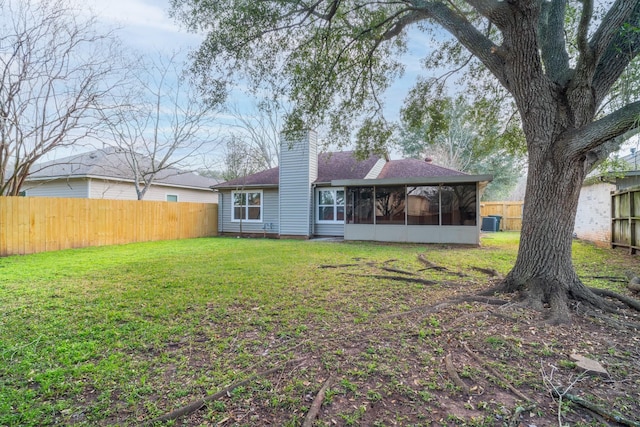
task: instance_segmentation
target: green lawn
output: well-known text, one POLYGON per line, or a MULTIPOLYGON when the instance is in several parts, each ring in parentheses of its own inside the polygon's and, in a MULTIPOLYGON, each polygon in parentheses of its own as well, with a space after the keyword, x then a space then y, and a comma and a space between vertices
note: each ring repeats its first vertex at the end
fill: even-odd
MULTIPOLYGON (((311 354, 319 354, 320 338, 338 341, 374 319, 433 303, 454 294, 487 287, 488 277, 481 272, 466 271, 463 289, 448 286, 440 271, 420 271, 420 278, 443 280, 443 285, 429 286, 422 283, 390 282, 372 276, 381 273, 380 265, 417 272, 423 267, 416 258, 422 252, 430 261, 456 272, 468 266, 494 268, 505 275, 515 259, 518 235, 514 233, 494 233, 483 239, 483 248, 249 239, 217 238, 135 244, 0 258, 0 425, 19 426, 54 425, 136 425, 294 356, 304 349, 311 354)), ((625 254, 576 242, 575 266, 590 285, 606 284, 593 276, 621 276, 631 261, 625 254)), ((303 394, 317 389, 300 376, 274 394, 275 385, 262 383, 255 391, 264 403, 296 426, 308 406, 303 394)), ((202 423, 223 421, 227 409, 222 401, 204 411, 202 423)), ((341 370, 339 350, 333 349, 318 361, 321 367, 341 370)), ((392 321, 378 326, 383 331, 397 327, 392 321)), ((352 368, 366 371, 366 364, 352 368)), ((369 397, 376 398, 375 389, 369 397)))

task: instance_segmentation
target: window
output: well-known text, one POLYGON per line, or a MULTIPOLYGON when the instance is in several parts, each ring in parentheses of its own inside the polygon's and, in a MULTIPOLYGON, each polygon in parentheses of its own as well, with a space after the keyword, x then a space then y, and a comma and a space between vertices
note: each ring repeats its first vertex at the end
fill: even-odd
POLYGON ((376 224, 396 224, 405 225, 405 186, 400 187, 375 187, 376 215, 376 224))
POLYGON ((166 196, 166 201, 169 202, 177 202, 178 200, 178 195, 174 195, 168 194, 166 196))
POLYGON ((318 191, 318 216, 317 218, 319 222, 344 222, 345 205, 344 190, 330 189, 322 189, 318 191))
POLYGON ((232 221, 262 222, 262 191, 242 191, 240 192, 232 192, 233 207, 232 214, 232 221))

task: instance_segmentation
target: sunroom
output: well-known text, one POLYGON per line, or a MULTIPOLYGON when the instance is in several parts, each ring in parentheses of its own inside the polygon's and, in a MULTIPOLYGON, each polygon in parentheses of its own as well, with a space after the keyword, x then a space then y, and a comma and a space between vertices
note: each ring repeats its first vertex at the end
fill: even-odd
POLYGON ((459 176, 434 177, 352 180, 334 180, 331 184, 336 187, 345 187, 345 214, 344 239, 401 242, 479 244, 480 228, 480 210, 479 203, 482 190, 491 179, 492 175, 463 175, 459 176))

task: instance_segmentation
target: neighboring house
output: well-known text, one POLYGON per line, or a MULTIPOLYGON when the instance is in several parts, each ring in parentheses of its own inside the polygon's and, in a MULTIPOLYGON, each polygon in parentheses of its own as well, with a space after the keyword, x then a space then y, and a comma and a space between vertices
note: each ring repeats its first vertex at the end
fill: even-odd
POLYGON ((640 156, 633 150, 631 154, 621 158, 629 165, 630 170, 609 175, 602 175, 592 176, 586 179, 582 187, 579 199, 574 229, 574 233, 577 238, 590 241, 600 246, 607 246, 611 245, 612 221, 612 209, 611 204, 612 192, 629 188, 640 186, 640 173, 638 166, 640 166, 640 156))
POLYGON ((219 232, 223 235, 253 235, 286 238, 306 238, 326 236, 342 237, 346 240, 365 240, 406 242, 479 244, 480 228, 479 203, 481 189, 493 178, 489 175, 470 175, 417 160, 390 160, 386 157, 372 156, 364 160, 357 160, 352 152, 318 153, 316 133, 310 132, 298 141, 282 141, 279 167, 213 186, 219 193, 219 232))
MULTIPOLYGON (((30 174, 23 187, 23 195, 31 197, 51 197, 137 200, 137 195, 132 177, 132 170, 123 154, 112 148, 105 148, 34 165, 30 174)), ((193 173, 171 168, 159 172, 144 196, 145 201, 195 202, 210 203, 217 203, 217 194, 211 190, 211 186, 221 182, 215 179, 203 177, 193 173)))

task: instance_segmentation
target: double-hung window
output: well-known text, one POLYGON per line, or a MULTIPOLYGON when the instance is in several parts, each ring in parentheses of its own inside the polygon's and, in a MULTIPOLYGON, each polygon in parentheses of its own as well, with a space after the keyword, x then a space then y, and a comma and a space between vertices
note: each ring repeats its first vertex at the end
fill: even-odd
POLYGON ((262 191, 237 191, 232 193, 233 206, 232 215, 232 221, 262 222, 262 201, 263 200, 262 191))
POLYGON ((345 203, 344 190, 342 189, 320 189, 318 192, 318 222, 344 222, 345 203))

